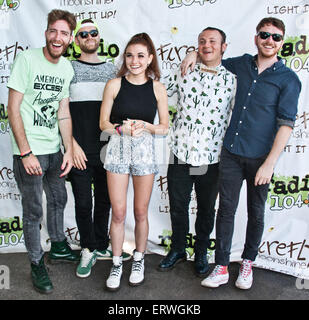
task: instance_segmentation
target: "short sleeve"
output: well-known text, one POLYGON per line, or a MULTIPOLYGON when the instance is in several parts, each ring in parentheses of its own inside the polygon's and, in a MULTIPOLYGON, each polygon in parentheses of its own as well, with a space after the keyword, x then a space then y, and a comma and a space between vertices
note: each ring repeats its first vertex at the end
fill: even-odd
POLYGON ((8 82, 7 87, 15 90, 24 94, 26 91, 27 87, 29 83, 28 79, 29 69, 29 63, 27 59, 26 60, 25 52, 21 52, 16 58, 13 64, 8 82))
POLYGON ((168 97, 172 97, 178 90, 178 80, 181 76, 180 74, 180 70, 173 70, 169 75, 163 78, 163 82, 166 88, 168 97))
POLYGON ((70 96, 70 92, 69 87, 70 89, 70 84, 74 76, 74 70, 70 61, 68 60, 64 61, 67 63, 67 77, 65 83, 65 85, 63 89, 63 98, 68 98, 70 96))

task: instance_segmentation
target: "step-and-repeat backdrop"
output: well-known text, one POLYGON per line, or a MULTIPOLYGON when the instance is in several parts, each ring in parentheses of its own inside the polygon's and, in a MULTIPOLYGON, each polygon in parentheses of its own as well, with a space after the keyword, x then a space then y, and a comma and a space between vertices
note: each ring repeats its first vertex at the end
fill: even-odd
MULTIPOLYGON (((152 38, 156 46, 162 75, 166 76, 174 69, 178 68, 185 55, 197 47, 197 34, 208 25, 223 29, 227 35, 228 47, 225 57, 241 55, 246 52, 255 54, 254 36, 257 23, 265 16, 273 16, 281 19, 285 22, 287 31, 284 45, 280 54, 288 66, 296 72, 302 82, 302 88, 295 128, 289 141, 276 166, 275 173, 270 186, 265 215, 265 229, 255 266, 269 269, 299 277, 309 279, 308 265, 309 261, 309 166, 308 156, 309 118, 309 1, 291 0, 232 0, 82 0, 0 0, 0 197, 0 253, 25 251, 22 224, 21 196, 16 184, 12 168, 12 154, 9 136, 10 129, 6 110, 8 90, 6 86, 10 73, 11 66, 18 53, 32 47, 40 47, 45 45, 44 32, 46 28, 46 18, 49 11, 55 8, 67 10, 75 14, 78 20, 89 18, 96 19, 101 31, 101 42, 98 54, 103 59, 107 59, 118 65, 125 45, 131 36, 140 32, 147 32, 152 38)), ((157 139, 157 150, 161 169, 155 180, 149 212, 150 231, 148 245, 148 251, 164 255, 169 250, 171 233, 166 172, 169 153, 165 139, 157 139)), ((236 219, 231 257, 232 261, 240 260, 244 242, 246 223, 246 187, 244 183, 236 219)), ((79 235, 74 218, 74 201, 69 181, 67 184, 69 198, 65 213, 65 233, 69 242, 75 246, 79 246, 79 235)), ((125 250, 134 249, 134 223, 132 203, 133 196, 130 184, 126 228, 125 250)), ((195 239, 194 223, 196 212, 195 195, 193 191, 189 212, 191 227, 187 237, 187 257, 193 258, 193 247, 195 239)), ((44 217, 42 224, 42 245, 46 251, 50 246, 44 217)), ((214 230, 212 237, 212 243, 208 251, 210 263, 214 261, 216 243, 214 230)), ((75 59, 78 55, 78 48, 71 46, 66 54, 68 58, 75 59)), ((170 114, 174 111, 173 105, 174 101, 170 101, 170 114)))

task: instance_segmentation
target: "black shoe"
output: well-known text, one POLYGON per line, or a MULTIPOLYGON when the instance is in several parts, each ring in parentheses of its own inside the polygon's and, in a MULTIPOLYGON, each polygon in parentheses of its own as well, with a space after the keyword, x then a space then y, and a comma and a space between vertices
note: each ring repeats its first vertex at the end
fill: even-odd
POLYGON ((31 275, 34 288, 39 292, 44 294, 48 294, 52 292, 53 290, 53 286, 49 278, 44 262, 44 257, 42 257, 38 265, 31 263, 31 275))
POLYGON ((180 262, 185 261, 186 261, 186 253, 185 251, 179 252, 172 250, 170 250, 170 251, 166 257, 161 261, 158 267, 158 270, 161 271, 168 271, 174 268, 175 265, 180 262))
POLYGON ((49 253, 48 254, 48 262, 52 264, 55 264, 63 262, 78 263, 80 259, 80 255, 79 254, 74 252, 70 247, 66 239, 65 240, 58 242, 51 242, 51 248, 49 253))
POLYGON ((207 272, 208 272, 210 268, 207 259, 207 252, 201 252, 197 251, 196 253, 195 251, 195 269, 196 275, 200 277, 204 277, 207 272))

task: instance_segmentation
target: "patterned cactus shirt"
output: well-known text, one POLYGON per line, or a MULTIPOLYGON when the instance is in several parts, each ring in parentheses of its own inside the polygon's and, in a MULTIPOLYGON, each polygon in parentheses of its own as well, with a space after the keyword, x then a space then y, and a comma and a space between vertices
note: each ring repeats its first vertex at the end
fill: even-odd
POLYGON ((169 98, 170 111, 174 109, 171 106, 175 105, 171 98, 177 93, 176 99, 177 99, 173 115, 172 123, 169 133, 168 140, 169 146, 176 157, 184 162, 193 166, 197 166, 217 163, 220 159, 220 154, 225 133, 229 123, 230 115, 234 102, 236 91, 236 76, 220 64, 216 68, 209 71, 205 65, 201 64, 196 64, 194 71, 189 71, 185 77, 181 77, 180 70, 174 72, 165 78, 165 82, 169 98))

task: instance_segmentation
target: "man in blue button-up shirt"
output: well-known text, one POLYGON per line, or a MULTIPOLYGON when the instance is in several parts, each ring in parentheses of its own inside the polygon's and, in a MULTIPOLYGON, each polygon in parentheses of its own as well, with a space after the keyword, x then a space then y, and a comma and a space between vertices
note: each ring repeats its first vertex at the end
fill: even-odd
POLYGON ((283 62, 277 55, 283 44, 283 38, 285 31, 284 23, 280 20, 275 18, 263 18, 256 28, 255 42, 258 52, 256 56, 246 54, 240 57, 232 58, 223 61, 224 66, 237 75, 237 93, 231 121, 226 133, 221 154, 220 169, 220 199, 216 225, 216 266, 211 275, 202 281, 202 286, 215 287, 228 282, 229 275, 227 270, 233 234, 235 213, 238 205, 240 191, 244 178, 247 184, 247 200, 248 220, 245 245, 242 256, 243 262, 235 285, 242 289, 249 289, 253 281, 252 262, 256 259, 264 228, 264 210, 270 181, 278 158, 287 143, 293 128, 297 112, 298 99, 301 88, 301 84, 296 74, 285 66, 283 62))

